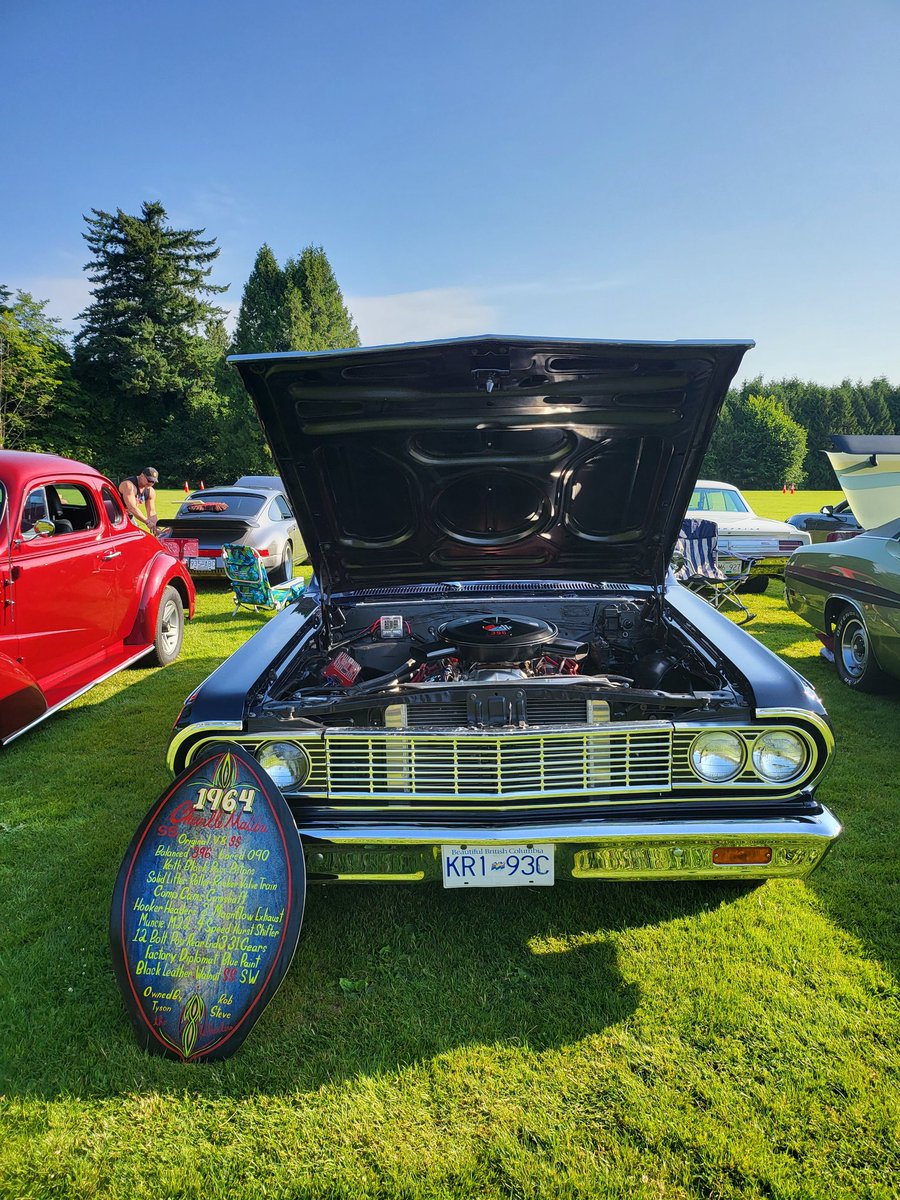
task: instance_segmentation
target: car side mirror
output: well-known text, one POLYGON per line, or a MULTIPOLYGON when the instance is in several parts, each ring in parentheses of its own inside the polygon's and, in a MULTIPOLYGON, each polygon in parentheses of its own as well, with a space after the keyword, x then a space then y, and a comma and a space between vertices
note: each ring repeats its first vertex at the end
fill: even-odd
POLYGON ((832 516, 834 515, 834 510, 833 506, 829 504, 826 504, 821 507, 820 512, 825 515, 832 516))
POLYGON ((45 518, 40 518, 34 522, 33 529, 34 533, 41 537, 52 536, 55 532, 56 526, 52 520, 45 518))

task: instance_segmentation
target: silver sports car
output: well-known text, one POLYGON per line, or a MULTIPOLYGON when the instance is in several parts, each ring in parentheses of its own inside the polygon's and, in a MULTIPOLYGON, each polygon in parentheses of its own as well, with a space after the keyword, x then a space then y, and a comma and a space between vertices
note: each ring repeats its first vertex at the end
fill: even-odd
POLYGON ((222 545, 232 543, 251 546, 259 551, 272 583, 285 582, 293 577, 295 564, 305 560, 306 554, 298 526, 284 492, 281 480, 278 476, 243 476, 233 485, 221 485, 187 494, 175 517, 159 535, 164 540, 175 539, 179 541, 180 555, 191 574, 198 577, 212 577, 223 574, 222 545))

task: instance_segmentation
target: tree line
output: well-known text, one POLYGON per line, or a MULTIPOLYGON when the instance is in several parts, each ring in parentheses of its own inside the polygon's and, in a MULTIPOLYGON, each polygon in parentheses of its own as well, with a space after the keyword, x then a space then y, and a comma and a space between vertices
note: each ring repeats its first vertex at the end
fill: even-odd
MULTIPOLYGON (((160 202, 145 202, 139 215, 95 210, 85 218, 91 298, 73 342, 46 309, 49 302, 0 286, 0 447, 52 452, 90 462, 115 480, 152 463, 170 486, 184 480, 226 481, 244 473, 270 473, 273 465, 248 397, 226 358, 230 354, 359 346, 359 335, 324 250, 311 244, 280 266, 268 245, 261 246, 243 292, 233 336, 229 336, 217 297, 227 289, 210 278, 220 247, 200 229, 173 229, 160 202)), ((749 381, 728 394, 702 468, 703 475, 750 488, 775 488, 790 484, 829 489, 836 484, 825 454, 830 434, 900 433, 900 391, 882 378, 825 386, 795 379, 749 381)))
POLYGON ((891 386, 887 379, 879 376, 868 383, 845 381, 830 387, 793 378, 765 382, 758 376, 728 394, 702 467, 702 474, 747 488, 780 488, 785 484, 820 489, 835 489, 838 485, 824 450, 830 448, 830 434, 861 435, 900 434, 900 389, 891 386))
POLYGON ((220 247, 200 229, 173 229, 160 202, 146 202, 139 215, 95 210, 85 218, 91 298, 72 342, 59 323, 45 312, 49 302, 0 286, 0 447, 56 453, 89 462, 116 480, 149 464, 159 467, 163 485, 205 479, 220 483, 244 473, 271 473, 274 467, 247 395, 226 359, 231 353, 326 349, 359 345, 358 332, 323 248, 309 245, 280 267, 270 247, 262 246, 245 286, 233 338, 226 332, 225 312, 215 301, 227 289, 210 278, 220 247))

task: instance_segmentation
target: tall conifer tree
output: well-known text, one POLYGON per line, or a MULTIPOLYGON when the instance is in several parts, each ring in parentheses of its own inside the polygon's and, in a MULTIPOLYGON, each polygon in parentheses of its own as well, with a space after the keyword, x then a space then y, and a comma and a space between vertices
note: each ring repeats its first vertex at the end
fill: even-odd
POLYGON ((213 238, 203 238, 204 229, 175 229, 168 224, 166 211, 159 202, 145 202, 139 216, 95 210, 85 219, 89 230, 84 235, 92 254, 86 272, 94 285, 91 302, 81 317, 83 324, 75 340, 77 370, 90 389, 107 400, 116 422, 110 430, 112 464, 120 473, 134 468, 134 456, 149 460, 170 458, 167 466, 180 475, 189 464, 180 460, 193 441, 189 426, 195 409, 216 408, 214 349, 223 313, 209 298, 227 289, 210 283, 211 267, 220 252, 213 238))
MULTIPOLYGON (((307 246, 297 259, 290 259, 282 271, 269 245, 264 244, 258 252, 250 275, 244 288, 232 348, 234 353, 257 353, 336 348, 359 345, 359 338, 324 250, 320 247, 307 246)), ((232 466, 239 473, 272 471, 273 466, 249 399, 233 369, 227 368, 219 383, 229 398, 220 462, 232 466)))
POLYGON ((253 268, 244 287, 233 344, 233 352, 239 354, 283 351, 292 348, 289 343, 287 311, 286 279, 270 247, 265 243, 257 253, 253 268))
POLYGON ((342 293, 323 247, 308 245, 301 253, 298 259, 289 260, 285 268, 288 285, 298 292, 308 320, 307 344, 302 349, 319 350, 359 346, 360 342, 358 331, 344 302, 342 293))

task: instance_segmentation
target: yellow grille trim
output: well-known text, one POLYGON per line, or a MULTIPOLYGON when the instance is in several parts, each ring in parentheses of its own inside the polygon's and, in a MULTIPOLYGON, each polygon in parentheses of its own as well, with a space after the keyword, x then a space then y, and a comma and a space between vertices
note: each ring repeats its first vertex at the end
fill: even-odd
MULTIPOLYGON (((345 812, 379 812, 387 805, 423 811, 507 811, 545 808, 549 799, 577 800, 590 808, 615 801, 638 803, 648 793, 667 794, 671 800, 688 800, 700 792, 746 791, 757 796, 793 794, 821 772, 824 764, 812 733, 801 724, 788 721, 744 727, 701 723, 677 727, 668 722, 571 728, 538 733, 534 728, 432 732, 331 728, 311 734, 222 735, 208 740, 236 740, 251 752, 272 739, 302 744, 311 760, 311 771, 301 794, 310 800, 341 803, 345 812), (689 747, 700 731, 713 728, 730 729, 746 742, 746 765, 737 778, 722 785, 709 784, 695 776, 689 765, 689 747), (767 784, 752 772, 750 750, 761 733, 780 727, 801 735, 807 743, 809 754, 805 772, 782 786, 767 784)), ((189 763, 207 738, 191 747, 189 763)))

